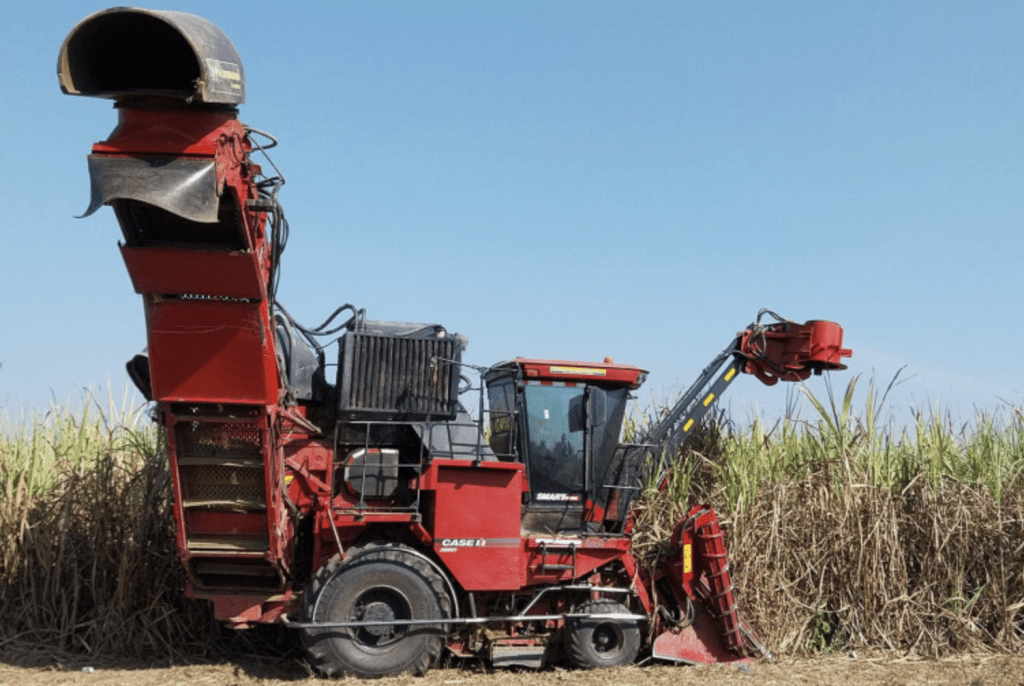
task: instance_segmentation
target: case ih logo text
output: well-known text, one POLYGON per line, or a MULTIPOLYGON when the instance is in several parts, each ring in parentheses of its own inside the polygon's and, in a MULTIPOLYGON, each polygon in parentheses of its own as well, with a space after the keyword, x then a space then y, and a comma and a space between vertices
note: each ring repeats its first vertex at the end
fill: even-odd
POLYGON ((486 539, 467 539, 460 538, 456 539, 443 539, 441 542, 442 547, 446 548, 469 547, 482 547, 486 545, 486 539))

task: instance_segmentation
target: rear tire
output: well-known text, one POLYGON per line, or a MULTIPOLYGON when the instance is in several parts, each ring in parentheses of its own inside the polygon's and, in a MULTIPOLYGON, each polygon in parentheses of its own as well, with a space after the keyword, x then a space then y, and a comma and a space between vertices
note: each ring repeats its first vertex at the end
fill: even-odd
MULTIPOLYGON (((573 666, 583 669, 623 666, 633 663, 639 651, 641 640, 640 628, 636 620, 605 619, 597 617, 571 619, 566 627, 565 644, 566 654, 573 666)), ((613 600, 589 600, 575 611, 587 614, 630 614, 629 609, 613 600)))
POLYGON ((350 628, 305 629, 302 633, 303 642, 316 669, 326 676, 349 674, 364 678, 374 678, 405 673, 422 675, 434 664, 444 646, 446 631, 444 623, 417 625, 387 625, 390 620, 417 619, 444 619, 451 616, 451 602, 444 588, 444 581, 426 560, 398 547, 382 546, 359 555, 349 563, 334 562, 325 566, 314 580, 303 613, 306 622, 382 621, 380 625, 350 628))

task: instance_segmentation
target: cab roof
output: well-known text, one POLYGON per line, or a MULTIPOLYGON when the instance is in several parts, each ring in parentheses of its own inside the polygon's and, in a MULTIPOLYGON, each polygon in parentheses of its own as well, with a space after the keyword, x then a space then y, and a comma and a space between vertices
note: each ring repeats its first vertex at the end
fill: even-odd
POLYGON ((594 362, 517 358, 513 362, 522 369, 526 379, 545 381, 566 381, 600 383, 617 386, 624 386, 635 390, 646 380, 647 370, 631 365, 618 364, 610 361, 598 363, 594 362))

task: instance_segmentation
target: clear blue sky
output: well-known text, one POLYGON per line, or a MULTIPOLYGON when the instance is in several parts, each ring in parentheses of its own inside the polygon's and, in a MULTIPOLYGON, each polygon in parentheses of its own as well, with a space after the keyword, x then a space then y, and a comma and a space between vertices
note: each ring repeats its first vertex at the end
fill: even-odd
MULTIPOLYGON (((1024 208, 1024 2, 358 2, 256 2, 182 2, 158 7, 202 14, 230 35, 245 64, 248 97, 240 118, 280 138, 274 159, 289 181, 281 195, 292 228, 279 297, 299 320, 315 325, 343 301, 365 307, 372 318, 437 322, 469 336, 468 361, 483 365, 518 355, 599 360, 607 355, 652 371, 642 397, 666 399, 681 390, 763 305, 795 320, 832 319, 845 326, 851 370, 832 379, 843 387, 852 373, 886 382, 903 366, 908 379, 891 399, 901 411, 940 402, 962 418, 1007 401, 1024 407, 1024 364, 1013 351, 1024 336, 1020 302, 1024 208)), ((62 96, 54 73, 58 50, 69 29, 103 4, 68 1, 11 4, 0 27, 2 194, 0 269, 0 412, 44 407, 85 387, 124 386, 123 362, 145 345, 143 313, 115 245, 121 234, 109 208, 80 221, 90 193, 85 159, 92 142, 106 138, 117 119, 108 101, 62 96)), ((769 416, 780 412, 786 393, 745 378, 726 401, 736 415, 760 406, 769 416)))

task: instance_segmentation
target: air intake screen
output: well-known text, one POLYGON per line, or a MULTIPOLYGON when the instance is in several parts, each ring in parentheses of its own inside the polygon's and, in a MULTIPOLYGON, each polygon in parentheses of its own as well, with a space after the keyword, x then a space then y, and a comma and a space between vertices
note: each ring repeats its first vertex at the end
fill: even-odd
POLYGON ((440 420, 455 418, 457 406, 459 372, 458 363, 461 359, 461 350, 453 337, 415 338, 349 331, 342 340, 339 364, 339 414, 344 419, 394 419, 423 420, 429 418, 440 420))

